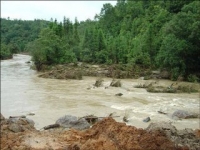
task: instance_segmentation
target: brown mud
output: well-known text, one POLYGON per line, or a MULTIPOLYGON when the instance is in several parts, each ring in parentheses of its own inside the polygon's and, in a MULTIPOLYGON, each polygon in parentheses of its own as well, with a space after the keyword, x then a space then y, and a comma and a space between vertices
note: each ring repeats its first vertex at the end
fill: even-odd
POLYGON ((169 127, 173 129, 166 129, 162 128, 158 129, 156 125, 152 124, 149 128, 145 129, 137 128, 133 126, 128 126, 124 123, 116 122, 113 118, 109 117, 102 120, 96 123, 89 129, 80 131, 72 128, 67 130, 60 128, 40 131, 35 129, 31 124, 25 121, 19 121, 14 123, 5 118, 1 117, 1 150, 19 150, 47 150, 51 149, 58 150, 109 150, 169 150, 186 150, 188 149, 193 150, 200 149, 198 144, 200 141, 200 130, 195 130, 187 131, 191 134, 185 134, 175 129, 175 127, 169 127), (169 131, 172 131, 171 135, 175 136, 180 140, 172 140, 169 135, 169 131), (23 130, 12 130, 14 125, 19 127, 23 130), (184 138, 187 142, 180 142, 184 138), (152 128, 153 125, 157 128, 152 128))

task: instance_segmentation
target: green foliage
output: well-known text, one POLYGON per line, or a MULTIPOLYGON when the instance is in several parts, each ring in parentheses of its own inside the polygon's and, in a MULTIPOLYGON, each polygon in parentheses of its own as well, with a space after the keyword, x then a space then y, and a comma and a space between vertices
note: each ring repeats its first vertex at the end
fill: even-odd
POLYGON ((200 3, 196 1, 184 6, 181 12, 180 12, 176 15, 173 16, 172 20, 171 20, 163 26, 163 39, 157 59, 161 67, 165 67, 170 69, 171 71, 172 69, 172 76, 176 76, 173 78, 176 79, 178 75, 179 74, 183 75, 187 75, 191 72, 195 72, 199 70, 197 69, 200 65, 200 55, 199 46, 200 38, 199 40, 200 30, 199 31, 200 27, 199 21, 200 22, 199 13, 198 8, 200 7, 200 3))
POLYGON ((150 57, 147 53, 139 53, 139 54, 134 56, 131 61, 134 65, 135 64, 142 66, 141 67, 149 68, 151 64, 150 57))
POLYGON ((45 64, 51 65, 52 64, 60 64, 64 63, 75 62, 76 60, 75 54, 70 50, 68 45, 66 45, 52 29, 46 28, 42 30, 39 36, 39 38, 29 45, 32 50, 33 62, 34 60, 37 70, 41 70, 42 65, 45 64))
POLYGON ((84 48, 82 51, 81 55, 81 59, 84 63, 85 62, 89 63, 93 61, 91 52, 90 51, 88 48, 84 48))
POLYGON ((3 43, 1 43, 0 59, 2 60, 12 58, 12 53, 10 51, 9 47, 7 46, 3 43))
POLYGON ((180 57, 183 50, 187 48, 187 42, 184 40, 180 40, 176 38, 173 34, 170 34, 166 36, 163 41, 158 55, 157 56, 157 61, 160 65, 161 67, 170 69, 171 71, 173 80, 175 80, 177 79, 179 75, 183 75, 185 72, 186 65, 184 62, 184 58, 180 57))
POLYGON ((30 21, 14 20, 9 20, 2 18, 0 19, 1 23, 1 43, 3 43, 6 45, 8 45, 11 53, 17 53, 26 51, 30 51, 30 49, 25 49, 26 45, 27 44, 31 41, 35 40, 38 36, 41 29, 48 26, 49 21, 39 20, 30 21))
POLYGON ((96 14, 94 20, 89 19, 80 22, 75 18, 74 23, 68 18, 64 17, 62 22, 58 23, 56 19, 49 22, 38 20, 32 22, 28 21, 14 20, 13 22, 8 20, 2 19, 2 42, 5 43, 9 50, 4 48, 5 53, 9 52, 14 53, 31 50, 36 64, 53 64, 66 63, 78 61, 91 63, 110 64, 128 64, 136 67, 136 73, 139 67, 147 69, 154 68, 165 68, 171 72, 171 79, 175 80, 181 75, 192 80, 194 79, 190 74, 196 75, 199 79, 200 53, 199 49, 200 45, 200 2, 192 0, 190 1, 185 0, 179 1, 178 0, 172 1, 168 0, 152 1, 118 0, 115 7, 108 3, 104 4, 99 14, 96 14), (45 27, 49 29, 40 30, 45 27))
POLYGON ((171 80, 176 81, 181 74, 181 71, 179 67, 173 67, 175 68, 171 69, 171 80))
POLYGON ((199 80, 199 78, 195 75, 190 74, 189 76, 188 74, 187 80, 190 82, 198 82, 199 80))
POLYGON ((170 1, 172 0, 167 0, 166 3, 166 8, 169 12, 176 13, 180 12, 183 6, 188 4, 192 2, 193 1, 195 0, 180 0, 182 1, 178 0, 176 0, 170 1))
POLYGON ((108 58, 108 52, 106 50, 102 50, 98 52, 97 51, 95 56, 96 58, 96 62, 101 64, 107 62, 108 58))

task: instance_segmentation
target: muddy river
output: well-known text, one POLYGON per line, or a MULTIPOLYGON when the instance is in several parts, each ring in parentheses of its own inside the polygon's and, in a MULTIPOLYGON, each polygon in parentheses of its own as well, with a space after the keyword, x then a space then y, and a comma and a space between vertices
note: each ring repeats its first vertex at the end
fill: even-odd
MULTIPOLYGON (((25 63, 31 59, 31 57, 27 55, 22 55, 16 54, 13 59, 1 61, 1 111, 4 116, 7 117, 15 115, 26 115, 31 112, 35 112, 35 116, 27 116, 35 121, 35 127, 39 129, 47 125, 55 123, 56 120, 66 114, 81 117, 87 115, 94 115, 102 117, 105 117, 112 113, 116 116, 121 116, 114 119, 121 122, 124 115, 128 116, 129 120, 128 125, 144 128, 148 126, 150 122, 165 121, 171 122, 179 129, 188 128, 192 128, 194 129, 199 128, 200 124, 199 119, 191 119, 175 120, 170 117, 170 115, 163 115, 158 113, 159 110, 166 112, 170 114, 179 109, 191 111, 199 113, 200 103, 199 93, 185 94, 150 93, 149 93, 144 89, 133 88, 140 83, 151 82, 140 79, 125 79, 121 80, 122 84, 121 88, 113 87, 104 88, 108 86, 112 80, 111 78, 104 78, 104 87, 95 88, 91 88, 97 78, 95 77, 83 77, 83 80, 69 80, 47 79, 37 77, 38 73, 36 71, 29 69, 31 64, 25 63), (147 123, 143 122, 146 117, 150 117, 151 121, 147 123), (122 93, 122 97, 114 96, 118 93, 122 93)), ((159 84, 171 85, 172 81, 165 80, 161 80, 159 84)))

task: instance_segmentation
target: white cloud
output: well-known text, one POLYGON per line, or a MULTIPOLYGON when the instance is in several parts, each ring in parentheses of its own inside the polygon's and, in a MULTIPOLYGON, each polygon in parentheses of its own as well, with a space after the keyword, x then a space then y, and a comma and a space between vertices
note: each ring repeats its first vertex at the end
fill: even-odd
POLYGON ((101 9, 105 3, 110 3, 115 6, 116 2, 117 1, 1 1, 1 17, 4 18, 10 17, 12 19, 32 20, 37 19, 41 19, 50 20, 50 18, 57 19, 58 21, 62 21, 64 16, 68 18, 73 21, 76 16, 80 22, 81 21, 88 19, 94 19, 95 14, 99 14, 101 10, 101 9))

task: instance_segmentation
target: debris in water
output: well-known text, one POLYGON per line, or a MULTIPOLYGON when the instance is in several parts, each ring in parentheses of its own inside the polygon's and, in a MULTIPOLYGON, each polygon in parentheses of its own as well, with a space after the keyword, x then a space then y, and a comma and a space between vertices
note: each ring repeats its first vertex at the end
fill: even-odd
POLYGON ((128 122, 130 120, 126 119, 128 118, 124 116, 123 119, 124 122, 128 122))

